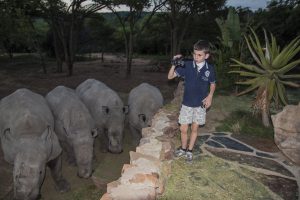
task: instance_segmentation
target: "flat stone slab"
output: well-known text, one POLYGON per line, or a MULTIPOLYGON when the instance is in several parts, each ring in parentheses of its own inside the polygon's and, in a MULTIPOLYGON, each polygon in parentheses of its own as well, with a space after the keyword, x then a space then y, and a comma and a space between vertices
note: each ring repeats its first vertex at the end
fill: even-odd
POLYGON ((237 141, 227 137, 215 136, 211 138, 212 140, 217 141, 217 142, 222 144, 228 148, 231 149, 242 151, 249 152, 253 152, 253 149, 252 149, 241 143, 240 143, 237 141))
POLYGON ((260 158, 260 157, 246 155, 244 154, 231 152, 217 151, 211 148, 206 148, 206 150, 219 157, 226 159, 227 160, 240 162, 238 163, 243 164, 255 167, 255 168, 259 168, 266 169, 272 171, 294 178, 294 175, 288 170, 283 166, 276 162, 272 160, 260 158))

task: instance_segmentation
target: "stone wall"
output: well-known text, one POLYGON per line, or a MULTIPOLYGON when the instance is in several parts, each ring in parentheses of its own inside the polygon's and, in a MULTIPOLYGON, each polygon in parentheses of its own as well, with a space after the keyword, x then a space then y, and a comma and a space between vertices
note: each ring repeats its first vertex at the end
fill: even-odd
POLYGON ((138 147, 137 147, 135 152, 133 151, 130 152, 130 164, 124 164, 121 174, 121 177, 117 180, 107 184, 107 191, 101 198, 101 200, 154 200, 165 191, 164 189, 167 178, 170 173, 171 167, 172 157, 174 149, 174 133, 178 130, 178 125, 173 123, 177 121, 173 119, 177 117, 177 109, 171 109, 166 106, 164 108, 159 110, 152 121, 151 127, 145 128, 142 131, 142 138, 138 147))

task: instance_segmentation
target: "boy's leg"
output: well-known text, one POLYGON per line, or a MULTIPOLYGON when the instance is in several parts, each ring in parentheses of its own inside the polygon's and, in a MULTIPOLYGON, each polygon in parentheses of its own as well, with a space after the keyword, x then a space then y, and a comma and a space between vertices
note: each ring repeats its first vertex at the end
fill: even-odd
POLYGON ((188 131, 188 124, 183 124, 180 126, 181 136, 181 145, 182 149, 187 149, 187 145, 188 137, 187 133, 188 131))
POLYGON ((198 129, 199 125, 197 123, 193 122, 191 128, 191 134, 189 143, 188 150, 192 151, 196 140, 197 138, 198 133, 198 129))
POLYGON ((192 163, 193 158, 193 154, 192 151, 197 138, 198 133, 198 129, 199 125, 201 125, 205 124, 206 110, 206 109, 202 107, 198 107, 193 109, 193 122, 191 128, 191 135, 189 144, 188 149, 186 154, 187 160, 188 163, 192 163))
POLYGON ((178 148, 175 152, 175 156, 178 157, 184 156, 186 155, 187 143, 187 138, 188 124, 183 124, 180 126, 181 136, 181 147, 178 148))
POLYGON ((191 133, 189 145, 186 153, 186 160, 188 163, 192 163, 193 158, 193 154, 192 152, 195 142, 197 138, 197 133, 198 127, 199 125, 197 123, 193 122, 191 126, 191 133))
POLYGON ((187 135, 189 124, 193 123, 192 122, 193 108, 182 105, 179 116, 179 123, 181 124, 180 128, 181 134, 181 147, 178 148, 175 152, 175 156, 177 157, 181 156, 186 155, 186 151, 188 146, 188 135, 187 135))

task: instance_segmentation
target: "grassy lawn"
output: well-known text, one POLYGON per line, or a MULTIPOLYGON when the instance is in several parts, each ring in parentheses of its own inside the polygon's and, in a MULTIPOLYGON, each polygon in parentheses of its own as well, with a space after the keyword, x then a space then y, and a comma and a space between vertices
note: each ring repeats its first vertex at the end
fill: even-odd
POLYGON ((280 199, 278 196, 271 192, 261 183, 252 178, 251 172, 247 170, 226 162, 221 159, 216 157, 200 156, 194 160, 193 164, 186 164, 185 159, 174 160, 172 163, 172 173, 168 180, 165 191, 159 199, 162 200, 205 200, 209 199, 220 200, 229 199, 233 200, 250 199, 262 200, 269 199, 280 199))

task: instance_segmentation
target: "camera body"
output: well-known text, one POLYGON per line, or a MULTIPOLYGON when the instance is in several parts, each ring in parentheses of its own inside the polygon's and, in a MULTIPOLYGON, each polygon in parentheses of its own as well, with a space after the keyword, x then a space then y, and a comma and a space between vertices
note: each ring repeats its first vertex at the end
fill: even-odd
POLYGON ((180 67, 184 66, 184 61, 183 57, 179 57, 181 58, 176 58, 171 60, 171 64, 175 66, 176 67, 180 67))

